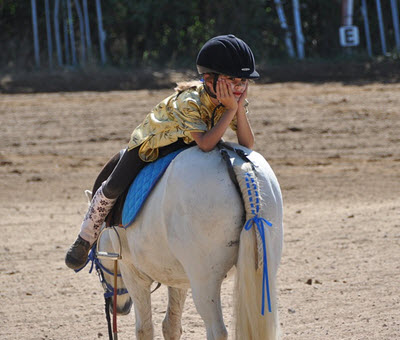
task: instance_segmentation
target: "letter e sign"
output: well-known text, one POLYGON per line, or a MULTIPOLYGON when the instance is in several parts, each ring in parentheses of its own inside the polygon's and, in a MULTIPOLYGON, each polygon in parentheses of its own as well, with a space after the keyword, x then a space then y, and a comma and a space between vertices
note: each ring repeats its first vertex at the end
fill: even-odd
POLYGON ((357 26, 343 26, 339 28, 340 44, 345 47, 355 46, 359 45, 359 31, 357 26))

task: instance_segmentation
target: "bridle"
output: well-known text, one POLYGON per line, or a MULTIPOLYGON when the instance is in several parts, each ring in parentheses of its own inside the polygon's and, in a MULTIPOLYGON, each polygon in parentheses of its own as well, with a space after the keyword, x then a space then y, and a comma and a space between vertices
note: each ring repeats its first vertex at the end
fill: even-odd
POLYGON ((77 272, 81 271, 90 261, 92 262, 89 274, 93 271, 93 267, 97 271, 100 282, 104 290, 105 310, 108 327, 109 340, 118 340, 117 329, 117 296, 129 293, 127 289, 117 289, 117 278, 122 276, 118 272, 118 260, 121 259, 121 242, 120 237, 115 227, 112 227, 118 237, 120 247, 118 253, 111 253, 99 251, 99 242, 101 235, 107 228, 102 228, 97 241, 93 245, 87 259, 86 263, 83 267, 75 271, 77 272), (101 264, 99 257, 106 259, 114 260, 114 271, 109 270, 101 264), (104 272, 113 276, 114 286, 107 282, 105 278, 104 272), (111 327, 110 306, 112 297, 114 298, 113 303, 113 327, 111 327))
MULTIPOLYGON (((122 276, 120 272, 118 275, 118 264, 117 266, 118 259, 121 259, 120 253, 121 251, 121 242, 119 234, 115 227, 108 227, 102 229, 98 239, 99 240, 103 231, 104 231, 108 228, 112 228, 117 235, 120 245, 120 250, 117 254, 99 251, 99 242, 95 242, 92 247, 85 265, 75 272, 78 272, 85 268, 88 263, 91 262, 91 266, 89 270, 89 275, 95 269, 98 275, 101 284, 104 290, 105 309, 109 338, 109 340, 118 340, 117 329, 117 296, 128 294, 128 290, 125 288, 117 288, 117 278, 122 276), (105 267, 101 262, 100 258, 114 260, 114 270, 112 271, 105 267), (110 274, 113 278, 113 287, 106 279, 104 273, 110 274), (112 307, 113 313, 113 327, 111 324, 110 308, 113 296, 114 298, 112 307)), ((162 284, 157 282, 157 286, 149 293, 152 293, 158 289, 162 284)))
MULTIPOLYGON (((114 272, 109 270, 105 267, 104 266, 97 257, 96 252, 96 243, 92 248, 89 254, 88 258, 88 262, 91 261, 92 263, 89 272, 90 273, 92 272, 94 267, 98 274, 101 285, 102 284, 104 291, 104 298, 112 297, 114 293, 114 289, 112 285, 105 280, 104 272, 114 277, 114 272)), ((121 289, 117 289, 117 295, 123 295, 128 293, 128 290, 124 288, 119 288, 121 289)), ((117 277, 121 277, 121 276, 120 272, 117 276, 117 277)))
MULTIPOLYGON (((111 284, 106 281, 104 273, 105 272, 113 276, 114 282, 116 281, 114 277, 115 273, 109 270, 101 264, 100 260, 96 257, 96 247, 94 246, 91 251, 89 255, 89 259, 92 263, 89 273, 91 273, 94 266, 97 272, 100 282, 104 290, 105 312, 109 337, 109 340, 117 340, 116 319, 116 296, 121 295, 128 294, 127 289, 121 288, 116 290, 111 284), (110 308, 112 301, 112 297, 114 297, 113 313, 114 329, 114 333, 111 323, 110 308)), ((117 277, 121 277, 121 274, 116 273, 117 277)))

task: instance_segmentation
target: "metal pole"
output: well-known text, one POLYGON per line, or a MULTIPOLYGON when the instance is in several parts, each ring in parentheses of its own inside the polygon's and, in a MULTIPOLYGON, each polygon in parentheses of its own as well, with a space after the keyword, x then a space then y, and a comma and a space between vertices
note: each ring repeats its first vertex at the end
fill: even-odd
POLYGON ((101 5, 100 0, 96 0, 96 6, 98 22, 99 41, 100 45, 100 51, 101 59, 103 66, 106 62, 106 57, 104 45, 105 39, 106 39, 105 36, 106 35, 103 29, 102 22, 102 16, 101 5))
POLYGON ((37 67, 40 67, 40 58, 39 43, 38 32, 37 17, 36 4, 36 0, 31 0, 32 14, 33 35, 34 37, 34 46, 35 62, 37 67))
POLYGON ((284 30, 285 34, 285 42, 287 47, 288 53, 291 58, 295 58, 295 54, 291 37, 291 33, 288 27, 282 4, 280 0, 274 0, 279 20, 280 20, 281 28, 284 30))
POLYGON ((83 0, 83 9, 85 25, 86 41, 86 43, 88 51, 88 56, 90 60, 91 57, 91 49, 92 47, 90 30, 89 19, 89 17, 87 5, 87 0, 83 0))
POLYGON ((85 45, 85 39, 84 26, 84 22, 81 7, 79 1, 80 0, 74 0, 76 9, 78 15, 80 32, 80 53, 81 65, 84 65, 85 63, 86 56, 85 45))
POLYGON ((393 22, 395 36, 396 48, 397 51, 400 51, 400 31, 399 26, 398 11, 397 0, 391 0, 391 7, 393 22))
POLYGON ((296 33, 296 41, 298 58, 301 60, 304 59, 304 37, 302 31, 301 19, 300 12, 299 0, 293 0, 293 6, 294 18, 296 33))
POLYGON ((382 51, 383 55, 386 55, 387 53, 385 35, 383 21, 381 6, 381 4, 380 0, 376 0, 377 13, 378 17, 380 34, 381 43, 382 51))
POLYGON ((59 0, 55 0, 54 15, 53 22, 54 20, 54 25, 55 37, 57 54, 58 64, 60 66, 62 66, 62 57, 61 44, 59 26, 59 0))
POLYGON ((45 0, 45 8, 46 24, 47 40, 48 50, 49 66, 51 70, 53 66, 52 57, 52 39, 51 30, 50 15, 49 0, 45 0))
POLYGON ((371 58, 372 56, 372 50, 370 33, 369 26, 368 13, 367 9, 366 0, 362 0, 362 5, 361 9, 364 20, 364 26, 366 41, 367 48, 368 54, 371 58))

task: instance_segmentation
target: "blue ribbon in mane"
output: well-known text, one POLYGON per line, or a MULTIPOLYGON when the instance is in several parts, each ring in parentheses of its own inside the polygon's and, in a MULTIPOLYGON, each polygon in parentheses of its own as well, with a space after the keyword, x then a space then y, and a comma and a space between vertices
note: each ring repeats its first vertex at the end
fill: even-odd
POLYGON ((245 173, 246 186, 247 186, 250 205, 252 209, 252 213, 254 216, 248 220, 244 226, 245 230, 250 230, 255 224, 260 235, 262 241, 263 247, 263 273, 262 296, 262 303, 261 314, 264 315, 265 307, 265 291, 267 292, 268 308, 269 312, 272 312, 271 303, 269 284, 267 257, 266 244, 264 223, 271 228, 273 224, 264 218, 258 217, 259 209, 259 205, 260 201, 256 183, 249 173, 245 173), (251 193, 250 186, 252 184, 255 194, 255 204, 251 193))

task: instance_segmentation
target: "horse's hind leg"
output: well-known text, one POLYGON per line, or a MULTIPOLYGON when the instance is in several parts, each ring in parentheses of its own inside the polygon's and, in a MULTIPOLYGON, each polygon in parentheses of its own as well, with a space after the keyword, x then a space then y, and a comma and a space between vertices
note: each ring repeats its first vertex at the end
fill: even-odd
POLYGON ((162 324, 163 335, 165 340, 180 340, 182 332, 181 322, 181 318, 186 297, 187 293, 187 289, 183 289, 168 287, 168 307, 166 315, 162 324))
POLYGON ((195 282, 191 281, 193 299, 197 310, 205 323, 207 334, 207 340, 227 340, 227 331, 224 324, 221 303, 220 292, 222 280, 217 280, 212 278, 208 278, 203 281, 198 280, 195 282))

